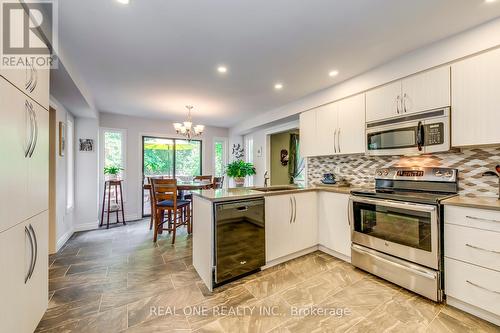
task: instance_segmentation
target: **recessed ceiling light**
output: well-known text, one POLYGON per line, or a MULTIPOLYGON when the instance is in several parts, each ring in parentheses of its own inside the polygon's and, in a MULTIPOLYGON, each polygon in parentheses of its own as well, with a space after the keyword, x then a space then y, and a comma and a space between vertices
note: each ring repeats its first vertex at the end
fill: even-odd
POLYGON ((275 89, 277 90, 281 90, 283 88, 283 84, 281 83, 276 83, 274 86, 275 89))
POLYGON ((486 3, 491 3, 496 2, 496 0, 485 0, 486 3))
POLYGON ((219 66, 217 69, 218 72, 221 73, 226 73, 227 71, 227 67, 223 66, 219 66))
POLYGON ((125 5, 129 4, 129 0, 115 0, 118 2, 122 4, 126 4, 125 5))
POLYGON ((339 74, 338 70, 333 70, 329 72, 329 76, 332 77, 334 77, 338 75, 339 74))

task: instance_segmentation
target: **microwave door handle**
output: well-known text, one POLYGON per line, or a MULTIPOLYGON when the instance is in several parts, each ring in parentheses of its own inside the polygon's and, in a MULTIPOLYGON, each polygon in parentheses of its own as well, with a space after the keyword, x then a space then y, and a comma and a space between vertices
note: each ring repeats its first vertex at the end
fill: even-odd
POLYGON ((422 122, 420 121, 419 120, 417 127, 417 146, 419 151, 422 151, 424 143, 424 127, 422 122))

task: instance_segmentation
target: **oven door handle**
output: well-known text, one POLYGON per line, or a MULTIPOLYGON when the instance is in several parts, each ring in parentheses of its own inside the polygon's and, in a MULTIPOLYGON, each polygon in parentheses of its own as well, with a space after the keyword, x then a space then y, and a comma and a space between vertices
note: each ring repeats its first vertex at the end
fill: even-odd
POLYGON ((350 247, 354 251, 364 255, 367 255, 392 266, 396 266, 404 270, 414 273, 431 280, 436 280, 436 275, 430 273, 419 268, 414 265, 400 263, 390 259, 385 258, 385 255, 381 254, 374 254, 354 244, 350 247))
MULTIPOLYGON (((392 200, 378 199, 372 199, 355 196, 351 196, 350 199, 351 202, 364 203, 369 204, 380 205, 392 208, 408 209, 409 210, 425 212, 432 212, 437 211, 437 207, 430 205, 418 204, 414 203, 398 202, 392 200)), ((352 208, 352 203, 351 206, 352 208)))

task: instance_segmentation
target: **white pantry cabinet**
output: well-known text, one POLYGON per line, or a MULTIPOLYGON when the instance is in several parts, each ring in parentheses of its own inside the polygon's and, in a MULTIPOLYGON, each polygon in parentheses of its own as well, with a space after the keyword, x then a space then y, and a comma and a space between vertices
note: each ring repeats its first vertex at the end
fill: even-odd
POLYGON ((265 197, 266 231, 266 263, 311 247, 316 245, 318 240, 317 207, 316 192, 312 191, 300 193, 268 196, 265 197))
POLYGON ((365 149, 365 94, 359 94, 334 103, 331 103, 306 112, 302 113, 300 117, 301 150, 302 156, 328 156, 342 154, 348 154, 363 153, 365 149))
POLYGON ((12 332, 27 333, 35 330, 48 305, 48 210, 38 215, 0 234, 0 260, 2 271, 0 278, 0 294, 2 298, 0 305, 0 332, 12 332))
POLYGON ((5 163, 0 163, 0 206, 0 232, 22 221, 48 209, 49 146, 49 112, 22 93, 4 79, 0 77, 0 115, 2 119, 0 123, 0 139, 3 143, 0 147, 0 155, 6 158, 5 163))
POLYGON ((500 144, 500 131, 499 127, 500 121, 500 95, 497 90, 500 85, 500 48, 458 62, 453 64, 451 68, 452 92, 452 146, 458 147, 463 146, 493 144, 500 144))
POLYGON ((366 121, 370 122, 400 116, 406 114, 430 110, 442 107, 450 106, 450 66, 444 66, 416 74, 371 90, 366 93, 366 121))
POLYGON ((349 194, 334 193, 323 191, 319 193, 318 202, 319 244, 346 257, 351 257, 351 230, 348 217, 348 212, 349 194))

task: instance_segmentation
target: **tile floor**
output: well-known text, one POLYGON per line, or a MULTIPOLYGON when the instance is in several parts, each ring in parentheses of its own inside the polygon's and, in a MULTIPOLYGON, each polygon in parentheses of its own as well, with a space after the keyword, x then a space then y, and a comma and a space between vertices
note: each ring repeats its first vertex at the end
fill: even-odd
POLYGON ((49 307, 36 332, 189 332, 413 332, 500 332, 500 328, 450 307, 436 304, 355 268, 350 265, 321 252, 313 253, 229 284, 212 293, 207 290, 192 267, 191 254, 191 238, 180 230, 175 246, 171 245, 168 234, 161 235, 157 246, 152 241, 152 234, 148 228, 148 220, 112 228, 75 234, 58 254, 50 256, 49 307))

